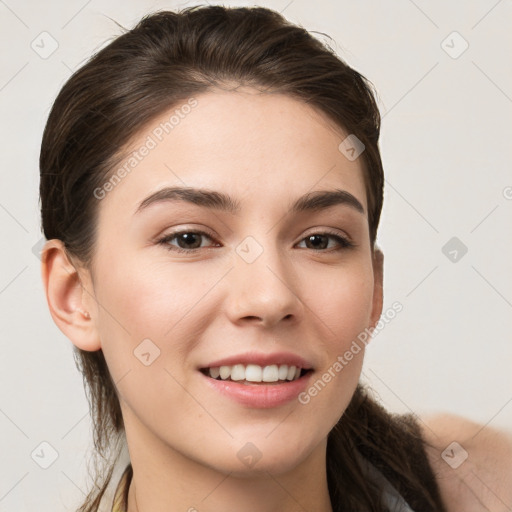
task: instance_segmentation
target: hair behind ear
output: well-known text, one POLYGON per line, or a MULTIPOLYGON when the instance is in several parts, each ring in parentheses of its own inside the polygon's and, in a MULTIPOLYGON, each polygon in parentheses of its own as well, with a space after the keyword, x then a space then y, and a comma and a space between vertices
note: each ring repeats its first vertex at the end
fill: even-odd
POLYGON ((374 245, 372 255, 374 279, 374 288, 372 305, 371 326, 375 327, 381 316, 383 308, 383 272, 384 254, 378 246, 374 245))

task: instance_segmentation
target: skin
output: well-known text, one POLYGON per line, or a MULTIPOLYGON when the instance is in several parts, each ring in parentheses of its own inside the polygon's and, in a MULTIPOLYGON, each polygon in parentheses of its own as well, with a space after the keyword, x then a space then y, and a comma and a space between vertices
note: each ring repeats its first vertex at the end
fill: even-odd
MULTIPOLYGON (((99 231, 92 269, 85 268, 67 255, 60 240, 48 240, 42 254, 42 275, 50 311, 56 324, 79 349, 90 351, 102 349, 119 394, 134 475, 129 492, 128 512, 181 510, 294 512, 299 509, 331 512, 325 469, 326 437, 350 401, 359 378, 364 355, 363 349, 306 405, 295 400, 277 408, 251 410, 206 387, 196 368, 216 359, 251 350, 262 352, 290 351, 303 356, 315 367, 311 383, 328 370, 364 329, 376 325, 382 311, 382 253, 370 247, 367 217, 367 202, 360 158, 350 162, 337 148, 347 134, 320 113, 295 100, 279 94, 262 94, 250 88, 234 92, 216 91, 198 96, 198 104, 136 167, 99 202, 99 231), (242 205, 238 214, 204 208, 181 201, 154 204, 139 214, 133 214, 143 199, 163 187, 176 185, 211 189, 227 193, 242 205), (350 192, 364 207, 363 215, 343 203, 321 210, 292 215, 287 206, 307 192, 338 189, 350 192), (208 231, 197 251, 185 254, 170 250, 156 241, 175 231, 189 232, 208 231), (342 248, 334 238, 323 239, 328 249, 306 245, 306 236, 325 233, 327 229, 350 239, 355 248, 342 248), (253 263, 247 263, 235 250, 247 236, 252 236, 264 250, 253 263), (133 354, 143 339, 150 339, 161 353, 148 367, 133 354), (262 458, 249 468, 236 455, 248 441, 256 446, 262 458)), ((440 414, 422 419, 423 436, 431 445, 427 453, 448 512, 507 511, 512 503, 512 435, 452 415, 440 414), (453 470, 439 455, 456 439, 470 455, 461 466, 453 470)), ((135 138, 126 153, 140 148, 158 124, 169 119, 168 111, 135 138)), ((177 237, 167 242, 167 247, 179 247, 177 237)))
MULTIPOLYGON (((198 105, 99 203, 99 231, 92 269, 80 268, 67 258, 60 241, 48 241, 43 258, 43 277, 51 314, 59 328, 80 349, 94 351, 101 348, 118 389, 134 474, 129 494, 129 512, 174 510, 294 512, 299 509, 331 512, 325 469, 327 435, 348 405, 360 377, 365 346, 321 392, 305 405, 295 400, 276 408, 260 409, 245 407, 207 387, 197 368, 216 359, 251 350, 262 352, 291 351, 307 359, 314 367, 312 383, 331 367, 364 329, 376 325, 382 310, 382 255, 370 246, 366 196, 361 158, 350 161, 337 148, 347 134, 309 106, 280 94, 264 94, 248 88, 234 92, 216 91, 197 96, 198 105), (161 202, 134 215, 143 198, 165 186, 185 186, 223 191, 239 202, 242 208, 235 214, 178 201, 161 202), (343 203, 322 210, 291 214, 288 205, 307 192, 341 189, 355 196, 364 208, 363 214, 343 203), (213 236, 201 238, 202 248, 187 254, 168 249, 179 247, 177 238, 166 246, 155 241, 174 231, 206 231, 213 236), (247 263, 235 250, 248 235, 254 238, 264 250, 253 263, 247 263), (160 350, 160 356, 146 367, 133 353, 142 340, 149 338, 160 350), (345 248, 328 234, 325 249, 307 245, 306 237, 328 231, 350 239, 354 247, 345 248), (236 453, 250 441, 260 451, 261 459, 251 467, 241 462, 236 453)), ((132 142, 131 149, 140 147, 157 124, 170 117, 167 111, 132 142)))
POLYGON ((437 479, 442 500, 447 506, 449 512, 509 512, 512 508, 512 432, 498 429, 490 424, 483 425, 453 414, 438 413, 423 417, 421 424, 424 439, 431 445, 426 448, 427 457, 437 479), (469 455, 460 465, 449 466, 441 455, 455 440, 469 455))

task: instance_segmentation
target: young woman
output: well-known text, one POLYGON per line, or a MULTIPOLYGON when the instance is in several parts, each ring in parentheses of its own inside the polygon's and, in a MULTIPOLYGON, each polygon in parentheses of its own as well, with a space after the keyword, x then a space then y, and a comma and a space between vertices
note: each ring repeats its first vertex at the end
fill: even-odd
POLYGON ((269 9, 209 7, 151 15, 102 50, 68 80, 54 103, 44 134, 40 156, 42 219, 46 242, 41 265, 51 317, 76 347, 77 361, 88 386, 97 452, 105 458, 125 435, 130 461, 116 487, 115 503, 104 501, 114 466, 81 506, 80 511, 222 511, 273 512, 510 510, 510 441, 491 429, 471 440, 479 425, 454 417, 433 418, 426 429, 413 415, 388 414, 359 383, 366 343, 382 312, 382 254, 375 244, 383 196, 383 171, 378 146, 380 118, 370 83, 310 35, 269 9))

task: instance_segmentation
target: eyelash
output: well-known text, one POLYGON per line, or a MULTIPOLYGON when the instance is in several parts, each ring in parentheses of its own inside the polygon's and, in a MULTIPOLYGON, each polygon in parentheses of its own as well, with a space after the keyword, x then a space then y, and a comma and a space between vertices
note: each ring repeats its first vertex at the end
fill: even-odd
MULTIPOLYGON (((185 249, 169 244, 169 242, 178 236, 184 234, 192 234, 204 236, 212 240, 215 240, 208 233, 198 230, 182 230, 167 235, 157 241, 157 244, 164 246, 167 250, 182 253, 194 253, 204 248, 185 249)), ((312 236, 317 235, 327 236, 336 240, 340 246, 338 249, 322 249, 318 250, 310 249, 315 252, 336 252, 355 247, 355 245, 346 238, 336 233, 328 231, 323 232, 312 233, 301 240, 300 243, 312 236)))

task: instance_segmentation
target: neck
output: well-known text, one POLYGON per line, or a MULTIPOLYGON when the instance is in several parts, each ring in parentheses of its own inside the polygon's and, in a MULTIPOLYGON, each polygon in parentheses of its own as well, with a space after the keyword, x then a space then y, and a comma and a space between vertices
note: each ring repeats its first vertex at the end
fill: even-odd
POLYGON ((128 444, 133 472, 133 477, 129 488, 127 512, 167 512, 171 511, 204 512, 240 512, 295 512, 299 510, 314 510, 320 512, 332 512, 326 476, 326 439, 320 443, 296 465, 284 471, 262 466, 259 471, 223 472, 216 468, 194 461, 166 445, 160 440, 138 430, 140 422, 134 430, 134 424, 125 423, 128 444))
POLYGON ((298 488, 285 479, 269 475, 267 481, 262 480, 258 481, 242 482, 238 479, 227 476, 220 478, 218 482, 207 491, 200 481, 197 487, 191 486, 187 489, 171 487, 166 489, 165 493, 153 494, 151 490, 152 486, 142 479, 137 480, 134 472, 134 478, 131 483, 129 491, 127 512, 158 512, 162 511, 213 512, 220 510, 227 512, 238 512, 242 510, 249 512, 295 512, 299 510, 316 510, 320 512, 333 512, 326 486, 323 494, 319 496, 319 488, 311 489, 311 495, 306 495, 303 488, 298 488))

